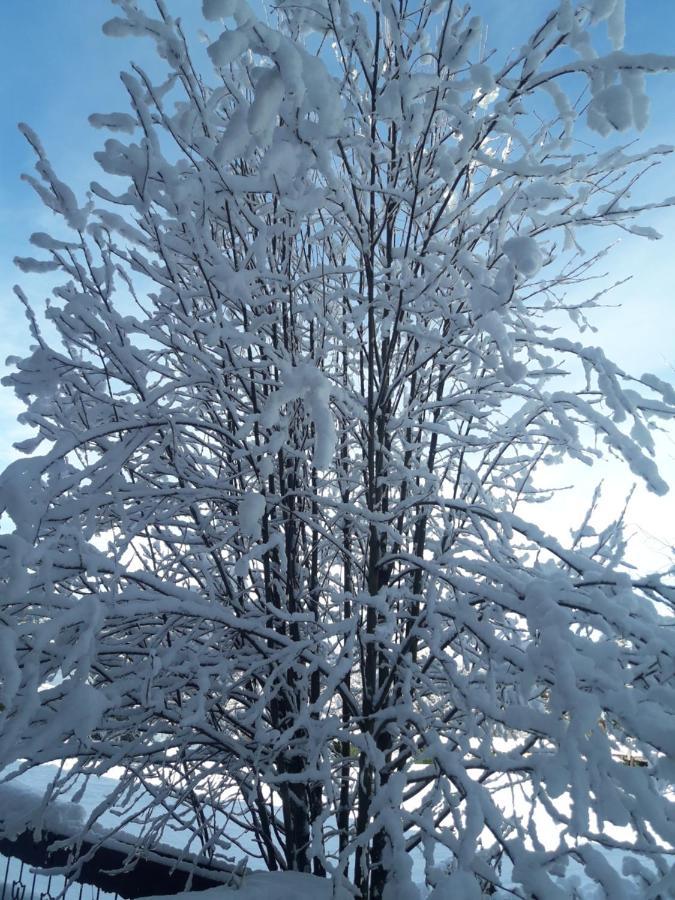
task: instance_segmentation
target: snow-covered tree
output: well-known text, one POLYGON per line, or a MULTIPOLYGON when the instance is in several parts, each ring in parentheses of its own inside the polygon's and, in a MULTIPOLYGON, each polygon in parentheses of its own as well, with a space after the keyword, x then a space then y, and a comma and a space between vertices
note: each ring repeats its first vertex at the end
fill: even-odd
POLYGON ((489 53, 481 21, 453 0, 282 1, 268 14, 245 0, 203 0, 209 54, 190 46, 165 1, 120 0, 106 33, 151 37, 167 71, 162 84, 137 66, 122 75, 130 110, 91 116, 92 125, 114 133, 95 156, 105 175, 83 202, 59 179, 35 133, 22 126, 37 155, 35 190, 67 228, 31 237, 44 256, 17 261, 25 271, 61 273, 43 316, 19 290, 34 344, 6 381, 27 405, 21 420, 38 430, 0 480, 5 532, 0 538, 3 591, 0 604, 1 764, 68 760, 48 801, 91 774, 124 768, 112 803, 142 827, 138 851, 177 827, 207 856, 249 855, 254 865, 326 874, 367 900, 416 898, 411 868, 417 858, 435 898, 475 898, 503 889, 521 899, 569 897, 557 879, 576 864, 613 899, 627 896, 629 880, 654 899, 673 891, 675 698, 674 588, 663 577, 632 572, 624 563, 620 523, 596 535, 587 516, 567 547, 531 522, 538 466, 571 457, 591 463, 605 444, 657 493, 667 490, 652 460, 652 429, 675 412, 675 391, 652 375, 630 376, 595 347, 563 336, 567 317, 581 326, 599 296, 578 233, 600 226, 657 236, 633 220, 645 207, 630 200, 633 183, 669 149, 638 150, 613 136, 647 124, 645 76, 675 67, 675 59, 623 53, 623 0, 560 0, 507 59, 489 53), (608 847, 632 851, 622 872, 607 859, 608 847))

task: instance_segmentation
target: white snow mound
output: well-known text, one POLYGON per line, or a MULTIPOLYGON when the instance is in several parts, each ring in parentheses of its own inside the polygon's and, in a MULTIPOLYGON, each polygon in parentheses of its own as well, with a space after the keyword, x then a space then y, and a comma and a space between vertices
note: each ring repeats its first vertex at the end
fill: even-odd
MULTIPOLYGON (((243 879, 240 888, 221 887, 180 894, 181 900, 352 900, 347 891, 339 890, 335 891, 332 880, 295 872, 260 872, 248 873, 243 879)), ((142 898, 142 900, 176 900, 176 895, 169 897, 142 898)))

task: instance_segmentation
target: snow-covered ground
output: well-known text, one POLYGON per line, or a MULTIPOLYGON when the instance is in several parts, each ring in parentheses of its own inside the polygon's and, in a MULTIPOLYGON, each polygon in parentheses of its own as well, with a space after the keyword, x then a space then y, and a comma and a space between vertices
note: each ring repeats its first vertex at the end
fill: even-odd
POLYGON ((220 887, 197 892, 187 892, 179 896, 183 900, 352 900, 347 893, 340 891, 334 892, 332 884, 328 880, 294 872, 273 873, 265 872, 252 872, 242 882, 241 886, 237 888, 220 887))

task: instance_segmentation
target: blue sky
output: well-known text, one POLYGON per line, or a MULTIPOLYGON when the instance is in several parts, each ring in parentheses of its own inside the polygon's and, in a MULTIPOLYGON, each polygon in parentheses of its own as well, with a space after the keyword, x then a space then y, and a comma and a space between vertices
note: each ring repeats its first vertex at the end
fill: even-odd
MULTIPOLYGON (((29 344, 26 322, 11 290, 18 280, 38 305, 46 290, 46 280, 17 272, 12 263, 14 255, 30 255, 28 237, 35 230, 50 230, 50 218, 19 174, 33 169, 32 153, 15 126, 23 119, 39 133, 57 172, 81 195, 97 172, 91 155, 101 144, 105 136, 87 125, 89 113, 126 110, 125 95, 117 74, 132 59, 152 69, 152 48, 148 41, 106 39, 100 25, 116 11, 110 0, 4 0, 2 52, 5 76, 0 85, 0 364, 8 354, 21 353, 29 344)), ((610 356, 635 372, 650 371, 675 382, 675 211, 661 211, 644 220, 665 234, 660 243, 626 237, 610 256, 607 268, 613 281, 633 274, 633 280, 615 293, 611 304, 622 304, 599 312, 595 320, 601 332, 591 340, 602 345, 610 356)), ((557 499, 550 523, 559 528, 577 518, 598 477, 605 477, 607 499, 606 514, 617 508, 633 480, 626 469, 613 462, 591 471, 574 466, 551 474, 552 479, 576 486, 557 499)), ((639 488, 629 518, 637 534, 635 551, 643 561, 663 564, 671 559, 674 536, 671 496, 658 500, 639 488)), ((627 51, 675 53, 675 0, 627 0, 627 51)), ((490 23, 487 44, 502 48, 523 43, 528 20, 538 18, 551 4, 546 0, 476 0, 475 5, 490 23)), ((675 75, 651 79, 652 121, 642 143, 675 143, 675 75)), ((8 389, 0 386, 0 467, 12 458, 11 443, 22 431, 13 421, 20 409, 8 389)), ((675 195, 675 159, 671 159, 646 179, 641 189, 645 196, 675 195)), ((172 13, 183 16, 190 34, 202 26, 199 0, 168 0, 172 13)), ((675 487, 675 429, 660 440, 662 474, 675 487)))

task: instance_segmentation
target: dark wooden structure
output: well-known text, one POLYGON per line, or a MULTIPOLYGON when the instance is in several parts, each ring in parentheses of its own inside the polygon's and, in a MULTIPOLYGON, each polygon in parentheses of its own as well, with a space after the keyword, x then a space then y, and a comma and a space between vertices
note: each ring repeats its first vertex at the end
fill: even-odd
MULTIPOLYGON (((142 856, 127 871, 123 868, 133 846, 119 839, 101 846, 85 839, 79 846, 77 857, 89 857, 72 869, 72 875, 63 876, 73 864, 73 850, 67 846, 49 851, 50 844, 67 840, 66 836, 43 831, 37 840, 32 831, 25 831, 14 840, 0 836, 0 855, 40 870, 38 874, 46 878, 60 876, 66 886, 69 882, 90 885, 97 889, 97 897, 102 891, 127 900, 145 896, 171 895, 187 890, 199 890, 238 883, 234 868, 220 867, 201 859, 176 853, 165 847, 141 852, 142 856)), ((24 865, 19 880, 8 877, 9 861, 4 874, 0 868, 0 878, 4 877, 0 900, 51 900, 62 892, 40 891, 35 895, 36 878, 33 871, 23 880, 24 865), (30 895, 26 897, 26 890, 32 880, 30 895)))

